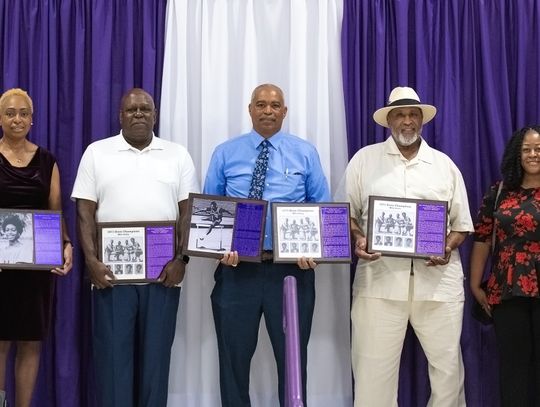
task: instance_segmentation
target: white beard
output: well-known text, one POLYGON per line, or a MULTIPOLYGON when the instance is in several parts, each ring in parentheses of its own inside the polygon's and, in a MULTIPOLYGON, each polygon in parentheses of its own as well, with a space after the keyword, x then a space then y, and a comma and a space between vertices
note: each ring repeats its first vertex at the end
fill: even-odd
POLYGON ((412 137, 406 137, 401 133, 398 134, 393 136, 397 144, 403 147, 407 147, 413 144, 417 141, 419 137, 419 133, 415 133, 412 137))

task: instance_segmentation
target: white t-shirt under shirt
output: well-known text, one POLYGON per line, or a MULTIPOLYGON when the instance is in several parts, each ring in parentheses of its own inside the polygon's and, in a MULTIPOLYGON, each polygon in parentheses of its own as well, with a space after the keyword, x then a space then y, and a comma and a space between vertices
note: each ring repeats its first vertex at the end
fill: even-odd
MULTIPOLYGON (((410 160, 404 158, 391 136, 384 142, 367 146, 358 151, 351 160, 347 168, 346 177, 347 197, 351 204, 351 216, 357 220, 362 229, 367 232, 368 204, 370 195, 405 198, 447 201, 449 213, 448 220, 448 232, 470 232, 474 231, 469 209, 465 185, 460 171, 448 156, 432 148, 423 139, 416 157, 410 160)), ((360 296, 404 301, 408 300, 411 265, 411 259, 385 256, 375 261, 359 260, 352 293, 360 296)), ((413 259, 414 279, 413 300, 454 301, 464 301, 463 272, 459 251, 453 250, 449 264, 445 266, 426 266, 424 259, 413 259)))

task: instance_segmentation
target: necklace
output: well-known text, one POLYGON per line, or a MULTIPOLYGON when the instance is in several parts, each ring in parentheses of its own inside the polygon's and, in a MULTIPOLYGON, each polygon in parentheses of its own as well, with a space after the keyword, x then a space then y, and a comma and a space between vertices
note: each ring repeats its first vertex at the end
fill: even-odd
MULTIPOLYGON (((14 152, 12 150, 12 154, 15 160, 16 164, 18 164, 19 165, 23 163, 23 159, 16 156, 14 152)), ((4 140, 2 137, 0 140, 0 145, 2 145, 4 144, 4 140)), ((23 154, 25 154, 25 151, 23 151, 23 154)))

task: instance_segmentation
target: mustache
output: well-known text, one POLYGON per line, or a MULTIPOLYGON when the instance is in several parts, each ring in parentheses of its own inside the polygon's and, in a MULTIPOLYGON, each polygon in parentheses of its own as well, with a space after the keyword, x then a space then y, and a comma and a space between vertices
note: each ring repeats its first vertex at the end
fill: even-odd
POLYGON ((413 144, 420 138, 420 133, 416 132, 411 136, 410 137, 406 137, 400 132, 394 135, 393 136, 396 143, 404 147, 405 147, 409 146, 413 144))

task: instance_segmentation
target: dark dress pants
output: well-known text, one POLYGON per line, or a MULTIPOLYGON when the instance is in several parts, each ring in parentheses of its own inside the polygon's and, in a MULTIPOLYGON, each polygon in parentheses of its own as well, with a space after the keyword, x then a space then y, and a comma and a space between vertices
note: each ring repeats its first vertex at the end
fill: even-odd
POLYGON ((493 306, 493 318, 499 354, 499 371, 501 399, 501 407, 521 407, 540 406, 540 300, 535 298, 516 297, 508 300, 503 300, 500 304, 493 306))
POLYGON ((277 365, 280 403, 284 407, 285 349, 285 338, 283 330, 283 280, 288 274, 297 278, 302 381, 304 402, 306 398, 307 349, 312 323, 315 299, 314 270, 303 271, 295 264, 275 264, 270 262, 256 263, 248 263, 242 262, 236 268, 219 265, 215 273, 215 285, 211 297, 219 354, 221 397, 222 407, 241 407, 250 406, 249 389, 250 364, 257 345, 260 320, 263 313, 277 365))
POLYGON ((167 288, 160 284, 148 284, 144 285, 118 285, 112 288, 93 290, 93 350, 98 396, 98 406, 103 407, 149 407, 166 406, 167 402, 171 347, 174 339, 180 288, 167 288))

